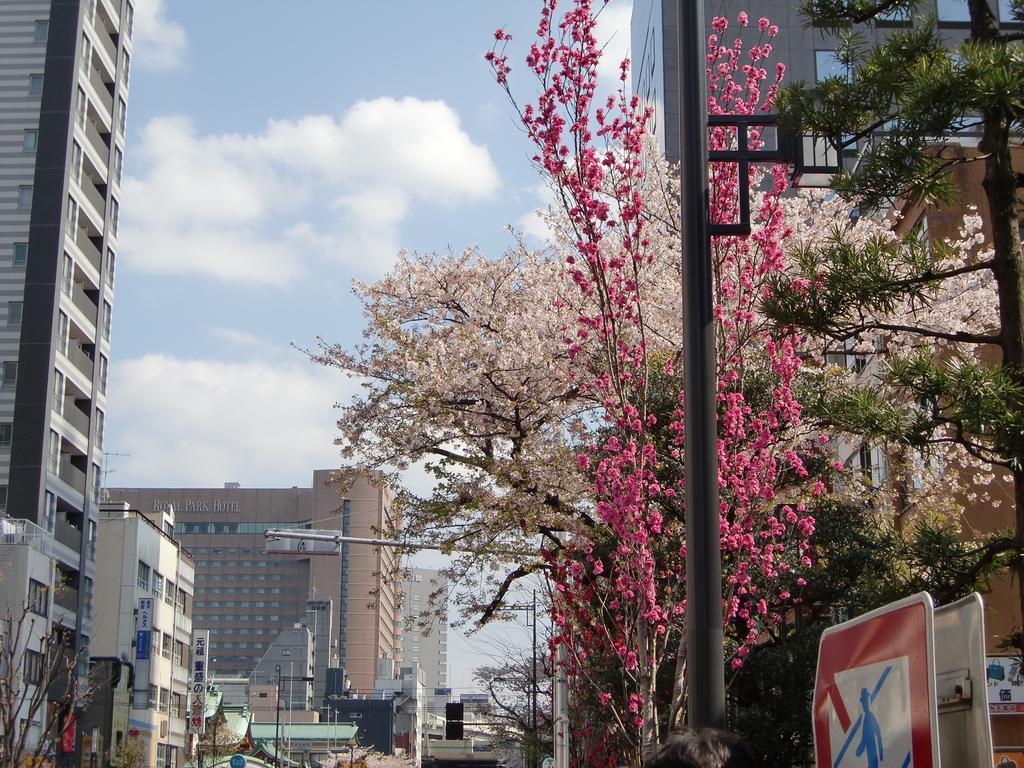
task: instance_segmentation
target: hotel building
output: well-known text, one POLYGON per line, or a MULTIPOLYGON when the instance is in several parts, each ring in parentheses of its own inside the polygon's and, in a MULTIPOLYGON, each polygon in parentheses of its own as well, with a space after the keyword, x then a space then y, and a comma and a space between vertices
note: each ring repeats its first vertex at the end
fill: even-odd
POLYGON ((392 551, 366 546, 343 544, 339 554, 266 554, 264 531, 273 528, 311 528, 333 530, 356 537, 374 538, 394 529, 389 488, 359 479, 347 490, 332 483, 330 470, 315 470, 311 487, 270 489, 244 488, 229 482, 222 488, 109 488, 110 499, 127 502, 136 509, 159 512, 174 507, 175 535, 196 558, 195 623, 211 633, 211 666, 217 675, 250 675, 273 641, 299 623, 313 628, 308 601, 330 601, 333 616, 330 637, 332 665, 343 666, 355 692, 372 692, 377 659, 394 659, 397 614, 392 551))

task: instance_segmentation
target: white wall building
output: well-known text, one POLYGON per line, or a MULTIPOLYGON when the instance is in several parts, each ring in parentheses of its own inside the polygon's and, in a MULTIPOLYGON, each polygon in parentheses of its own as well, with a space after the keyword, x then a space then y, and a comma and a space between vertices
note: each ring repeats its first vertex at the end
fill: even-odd
POLYGON ((112 749, 122 738, 141 738, 147 747, 147 768, 181 768, 185 759, 189 651, 192 631, 191 614, 195 576, 192 556, 170 535, 174 525, 173 508, 146 516, 122 502, 102 505, 98 539, 97 578, 104 587, 95 596, 93 655, 126 658, 135 665, 134 689, 125 729, 115 722, 109 743, 112 749), (140 605, 151 607, 148 649, 136 645, 140 605))

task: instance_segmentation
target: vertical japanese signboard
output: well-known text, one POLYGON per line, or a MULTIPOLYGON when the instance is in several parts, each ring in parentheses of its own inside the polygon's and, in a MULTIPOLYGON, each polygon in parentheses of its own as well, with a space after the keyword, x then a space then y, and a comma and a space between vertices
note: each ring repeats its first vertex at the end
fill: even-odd
POLYGON ((151 652, 155 605, 153 597, 143 597, 139 599, 136 620, 135 651, 135 678, 134 689, 144 700, 148 695, 150 676, 151 652))
POLYGON ((139 599, 136 627, 136 646, 135 657, 137 661, 148 661, 150 658, 151 638, 154 604, 154 598, 143 597, 139 599))
POLYGON ((194 630, 192 637, 191 667, 189 680, 191 700, 189 716, 189 729, 193 734, 203 735, 205 727, 205 697, 209 670, 208 663, 208 642, 209 634, 208 630, 194 630))

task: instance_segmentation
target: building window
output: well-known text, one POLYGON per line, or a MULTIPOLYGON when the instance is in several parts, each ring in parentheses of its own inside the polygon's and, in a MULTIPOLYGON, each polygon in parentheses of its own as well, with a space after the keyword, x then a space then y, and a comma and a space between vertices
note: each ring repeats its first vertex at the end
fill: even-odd
POLYGON ((49 20, 38 20, 35 22, 34 35, 34 41, 37 43, 47 42, 49 29, 49 20))
POLYGON ((970 15, 968 7, 967 0, 937 0, 937 4, 938 18, 940 22, 948 22, 965 23, 970 22, 970 15))
POLYGON ((102 448, 105 423, 105 413, 101 410, 97 409, 95 413, 95 426, 96 444, 97 448, 102 448))
POLYGON ((0 370, 0 383, 4 386, 13 386, 16 384, 18 364, 17 361, 4 361, 2 364, 2 370, 0 370))
POLYGON ((60 454, 60 445, 61 439, 59 433, 54 430, 50 430, 48 450, 48 471, 54 474, 58 474, 60 454))
POLYGON ((56 515, 56 496, 52 492, 46 491, 44 499, 44 526, 49 532, 53 532, 56 515))
POLYGON ((73 259, 68 253, 64 253, 63 257, 62 272, 62 284, 61 289, 65 296, 72 297, 74 270, 74 263, 73 259))
POLYGON ((21 325, 23 312, 23 301, 9 301, 8 306, 7 325, 10 327, 17 327, 21 325))
POLYGON ((118 232, 119 210, 119 203, 115 198, 111 197, 110 202, 110 233, 116 237, 118 232))
POLYGON ((71 158, 71 177, 75 182, 77 184, 81 185, 82 155, 82 150, 80 145, 76 141, 73 142, 71 158))
POLYGON ((43 89, 43 74, 29 74, 28 93, 31 96, 41 96, 43 89))
POLYGON ((27 264, 28 254, 28 242, 16 242, 13 247, 13 258, 12 260, 13 266, 24 266, 27 264))
POLYGON ((95 562, 97 535, 97 522, 90 520, 89 523, 88 558, 88 559, 95 562))
POLYGON ((111 336, 112 314, 112 308, 109 302, 104 302, 103 311, 103 337, 109 341, 111 336))
POLYGON ((23 210, 31 208, 33 197, 33 186, 29 185, 21 185, 18 189, 18 208, 23 210))
POLYGON ((25 129, 23 135, 23 150, 26 152, 36 152, 38 145, 38 141, 39 133, 38 129, 25 129))
POLYGON ((126 128, 127 105, 124 99, 119 99, 118 112, 118 125, 120 134, 124 136, 126 128))
POLYGON ((108 362, 107 357, 101 354, 99 357, 99 371, 98 369, 99 377, 99 390, 101 394, 105 394, 107 389, 108 367, 108 362))
POLYGON ((49 600, 49 590, 48 585, 30 578, 27 599, 27 606, 28 610, 35 614, 45 618, 48 614, 49 600))
POLYGON ((139 587, 145 590, 149 590, 150 574, 150 569, 148 565, 141 561, 138 561, 138 570, 137 583, 139 587))
POLYGON ((170 635, 163 633, 162 636, 162 643, 161 654, 164 658, 171 659, 172 655, 172 651, 173 641, 170 635))
POLYGON ((43 676, 44 660, 43 654, 30 649, 26 649, 24 659, 24 675, 26 683, 32 685, 41 685, 43 676))
POLYGON ((79 127, 84 129, 86 125, 87 110, 88 102, 86 94, 83 88, 79 87, 78 89, 76 105, 76 116, 79 127))
POLYGON ((158 702, 158 686, 150 684, 149 688, 147 706, 150 709, 156 709, 158 702))
POLYGON ((173 607, 175 602, 176 588, 175 583, 168 579, 166 582, 166 588, 163 597, 165 603, 173 607))
POLYGON ((174 644, 173 660, 176 666, 185 666, 185 646, 183 642, 176 640, 174 644))
POLYGON ((8 485, 0 485, 0 512, 6 513, 7 508, 8 485))
POLYGON ((173 693, 171 696, 171 704, 170 715, 175 718, 181 718, 183 710, 182 705, 183 698, 181 694, 177 693, 173 693))
POLYGON ((99 505, 102 482, 102 472, 100 467, 98 464, 92 463, 91 497, 95 505, 99 505))
POLYGON ((86 618, 91 618, 91 611, 93 592, 93 580, 88 577, 83 577, 83 611, 86 618))
POLYGON ((95 4, 95 0, 86 0, 84 4, 85 12, 85 18, 89 20, 90 22, 94 21, 96 2, 95 4))
POLYGON ((115 182, 119 185, 121 184, 123 171, 123 153, 120 148, 115 146, 114 151, 113 174, 115 182))
POLYGON ((163 589, 163 576, 154 570, 152 573, 152 593, 158 597, 162 597, 163 589))
POLYGON ((107 248, 107 253, 106 266, 104 278, 107 285, 113 288, 115 280, 116 256, 113 250, 107 248))
POLYGON ((11 423, 2 423, 0 426, 0 447, 7 447, 11 446, 13 426, 11 423))
POLYGON ((126 4, 125 17, 125 29, 128 39, 132 39, 134 19, 134 10, 133 6, 130 2, 126 4))
POLYGON ((78 206, 73 197, 69 196, 68 201, 66 225, 66 235, 72 239, 76 238, 78 222, 78 206))
POLYGON ((86 77, 88 77, 90 73, 91 61, 91 43, 87 35, 83 33, 82 40, 82 53, 80 63, 81 70, 86 77))
POLYGON ((829 78, 840 78, 848 80, 850 77, 850 72, 846 64, 840 61, 835 50, 815 50, 815 67, 816 81, 821 82, 829 78))
POLYGON ((127 86, 129 82, 130 72, 130 55, 126 50, 123 53, 121 76, 122 83, 127 86))
POLYGON ((68 317, 63 311, 59 311, 58 316, 58 337, 57 335, 58 349, 62 354, 67 355, 68 351, 69 335, 69 321, 68 317))
POLYGON ((188 593, 183 589, 179 587, 177 591, 177 597, 176 610, 183 615, 188 615, 188 593))

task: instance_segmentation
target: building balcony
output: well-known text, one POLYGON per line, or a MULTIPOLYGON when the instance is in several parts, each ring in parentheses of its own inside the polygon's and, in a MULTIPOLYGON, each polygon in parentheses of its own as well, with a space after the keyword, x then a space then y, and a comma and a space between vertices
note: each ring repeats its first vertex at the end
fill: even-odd
POLYGON ((100 251, 92 242, 84 228, 79 228, 75 242, 78 249, 95 270, 98 276, 101 268, 102 260, 100 251))
POLYGON ((90 120, 85 123, 85 131, 88 141, 95 153, 102 161, 102 165, 101 170, 105 172, 107 168, 109 153, 109 133, 102 132, 93 121, 90 120), (108 136, 105 140, 104 135, 108 136))
POLYGON ((78 528, 72 525, 64 519, 58 518, 55 523, 54 537, 61 543, 73 550, 78 551, 82 545, 82 531, 78 528))
POLYGON ((0 546, 27 546, 48 557, 52 557, 52 534, 29 520, 4 518, 0 521, 0 546))
POLYGON ((70 339, 68 346, 67 358, 81 373, 85 378, 91 382, 94 369, 94 361, 84 350, 81 345, 70 339))
POLYGON ((72 464, 69 457, 63 454, 59 465, 58 476, 66 483, 80 493, 84 494, 86 482, 86 476, 84 472, 72 464))
POLYGON ((84 315, 87 320, 95 327, 97 323, 98 311, 98 307, 88 295, 81 284, 75 283, 72 290, 72 302, 84 315))
POLYGON ((116 73, 117 50, 113 40, 103 24, 99 21, 99 16, 97 13, 93 27, 94 33, 93 37, 98 44, 97 51, 100 57, 104 59, 103 64, 107 67, 111 74, 116 73))
POLYGON ((99 217, 98 219, 99 225, 101 228, 106 212, 106 201, 103 194, 99 190, 91 178, 83 174, 79 186, 88 202, 92 205, 99 217))
POLYGON ((78 590, 66 585, 62 585, 55 589, 53 600, 55 605, 72 612, 77 612, 78 608, 78 590))
POLYGON ((89 434, 89 417, 75 405, 75 399, 72 397, 67 397, 61 410, 60 414, 65 421, 72 426, 87 438, 89 434))
POLYGON ((91 71, 88 80, 98 100, 100 105, 104 107, 107 116, 112 119, 113 115, 113 98, 110 90, 108 86, 99 75, 95 68, 91 68, 91 71))

